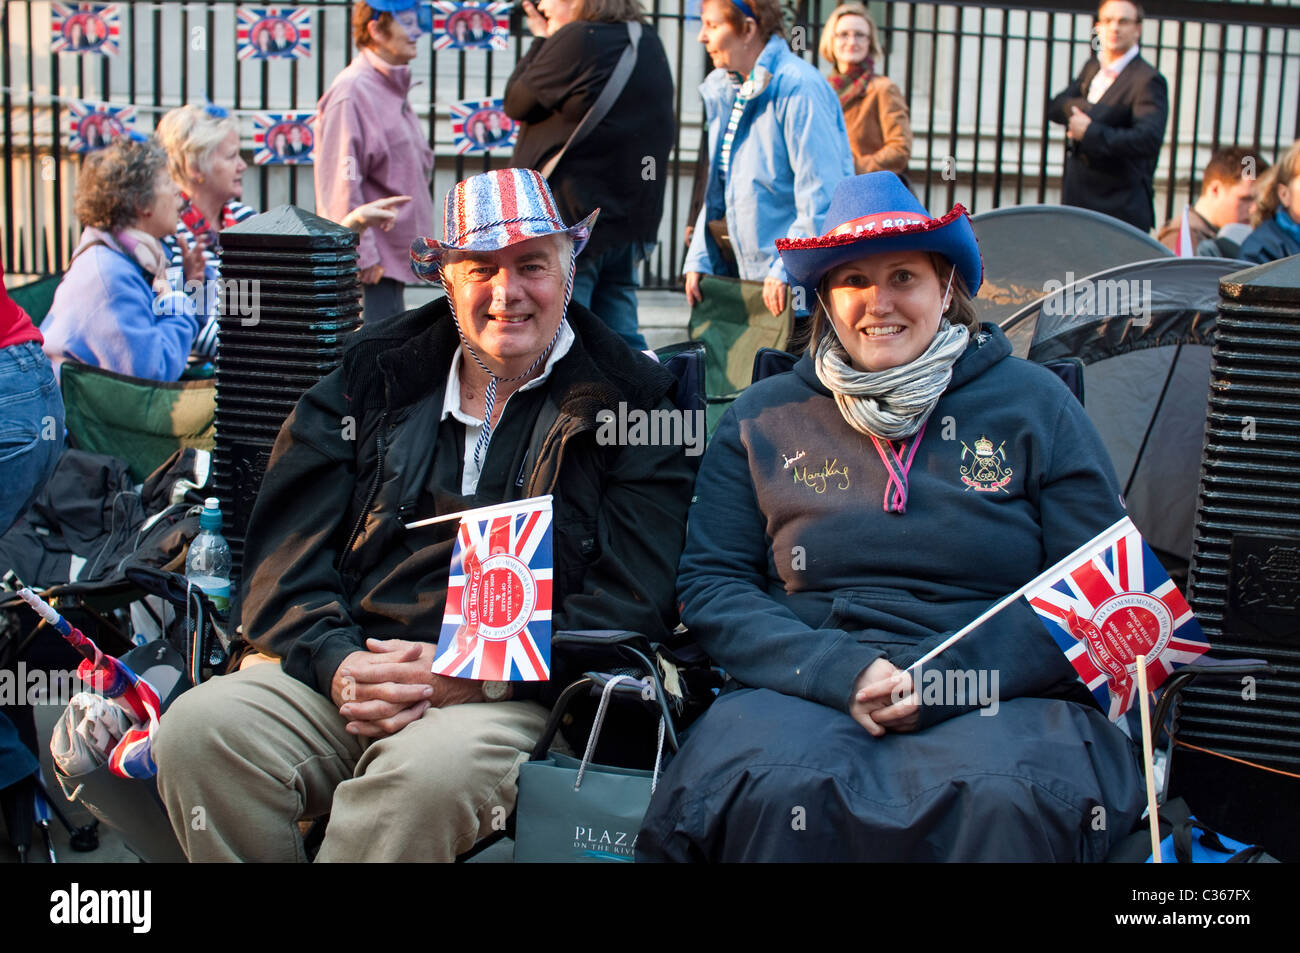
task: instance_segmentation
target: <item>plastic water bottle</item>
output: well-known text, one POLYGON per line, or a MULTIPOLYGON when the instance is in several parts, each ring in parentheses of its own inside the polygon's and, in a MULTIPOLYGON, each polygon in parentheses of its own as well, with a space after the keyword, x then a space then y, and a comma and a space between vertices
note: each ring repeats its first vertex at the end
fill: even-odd
POLYGON ((221 534, 222 518, 217 497, 206 498, 200 518, 200 534, 191 542, 186 563, 186 577, 193 585, 202 589, 215 608, 223 612, 228 611, 230 592, 231 551, 228 544, 221 534))

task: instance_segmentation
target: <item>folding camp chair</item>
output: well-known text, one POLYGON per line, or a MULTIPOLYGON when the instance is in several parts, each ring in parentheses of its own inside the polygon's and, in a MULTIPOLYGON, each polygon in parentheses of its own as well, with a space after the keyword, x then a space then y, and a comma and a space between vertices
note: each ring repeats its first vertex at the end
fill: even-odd
POLYGON ((70 446, 91 452, 108 454, 126 461, 132 478, 140 483, 179 448, 190 447, 211 451, 215 445, 216 379, 161 382, 130 377, 88 365, 67 361, 61 367, 60 374, 70 446))
POLYGON ((727 407, 750 382, 749 376, 755 354, 762 348, 783 348, 788 346, 794 327, 793 314, 788 304, 782 315, 771 315, 762 302, 762 283, 708 275, 701 277, 702 300, 692 307, 688 327, 689 338, 703 346, 705 397, 708 433, 712 434, 727 407))

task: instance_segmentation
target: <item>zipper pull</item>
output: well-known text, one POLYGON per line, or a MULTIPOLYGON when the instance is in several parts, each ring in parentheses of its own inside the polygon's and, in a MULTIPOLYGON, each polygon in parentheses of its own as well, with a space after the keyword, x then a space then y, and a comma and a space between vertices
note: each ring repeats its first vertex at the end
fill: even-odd
POLYGON ((520 488, 524 486, 525 477, 525 473, 527 466, 528 455, 526 453, 523 459, 515 482, 515 486, 520 488))

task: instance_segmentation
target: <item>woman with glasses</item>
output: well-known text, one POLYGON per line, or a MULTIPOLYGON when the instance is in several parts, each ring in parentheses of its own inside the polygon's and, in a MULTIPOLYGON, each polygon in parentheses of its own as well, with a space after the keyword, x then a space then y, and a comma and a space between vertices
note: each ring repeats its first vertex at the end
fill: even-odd
POLYGON ((839 6, 831 13, 822 32, 819 51, 834 67, 829 81, 838 96, 843 110, 856 173, 891 171, 905 179, 913 141, 909 109, 898 86, 887 77, 874 71, 883 56, 876 26, 863 3, 847 2, 839 6))

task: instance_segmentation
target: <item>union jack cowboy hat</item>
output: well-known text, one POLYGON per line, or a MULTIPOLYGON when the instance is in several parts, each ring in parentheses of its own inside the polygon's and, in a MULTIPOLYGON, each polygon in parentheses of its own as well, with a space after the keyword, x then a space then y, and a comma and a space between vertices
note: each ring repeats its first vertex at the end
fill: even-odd
POLYGON ((959 204, 940 218, 932 218, 924 207, 893 172, 880 171, 844 178, 836 189, 824 220, 828 230, 821 237, 777 239, 776 246, 794 284, 802 284, 812 296, 823 276, 837 266, 862 257, 886 251, 919 251, 943 253, 956 267, 972 296, 976 293, 982 281, 982 262, 976 238, 964 207, 959 204))
POLYGON ((458 183, 447 193, 444 204, 443 240, 426 237, 417 238, 411 245, 412 270, 423 279, 436 282, 444 254, 448 251, 495 251, 526 240, 565 232, 573 240, 575 257, 586 244, 599 209, 594 211, 576 225, 568 226, 561 220, 555 201, 545 179, 535 170, 511 168, 479 174, 458 183))

